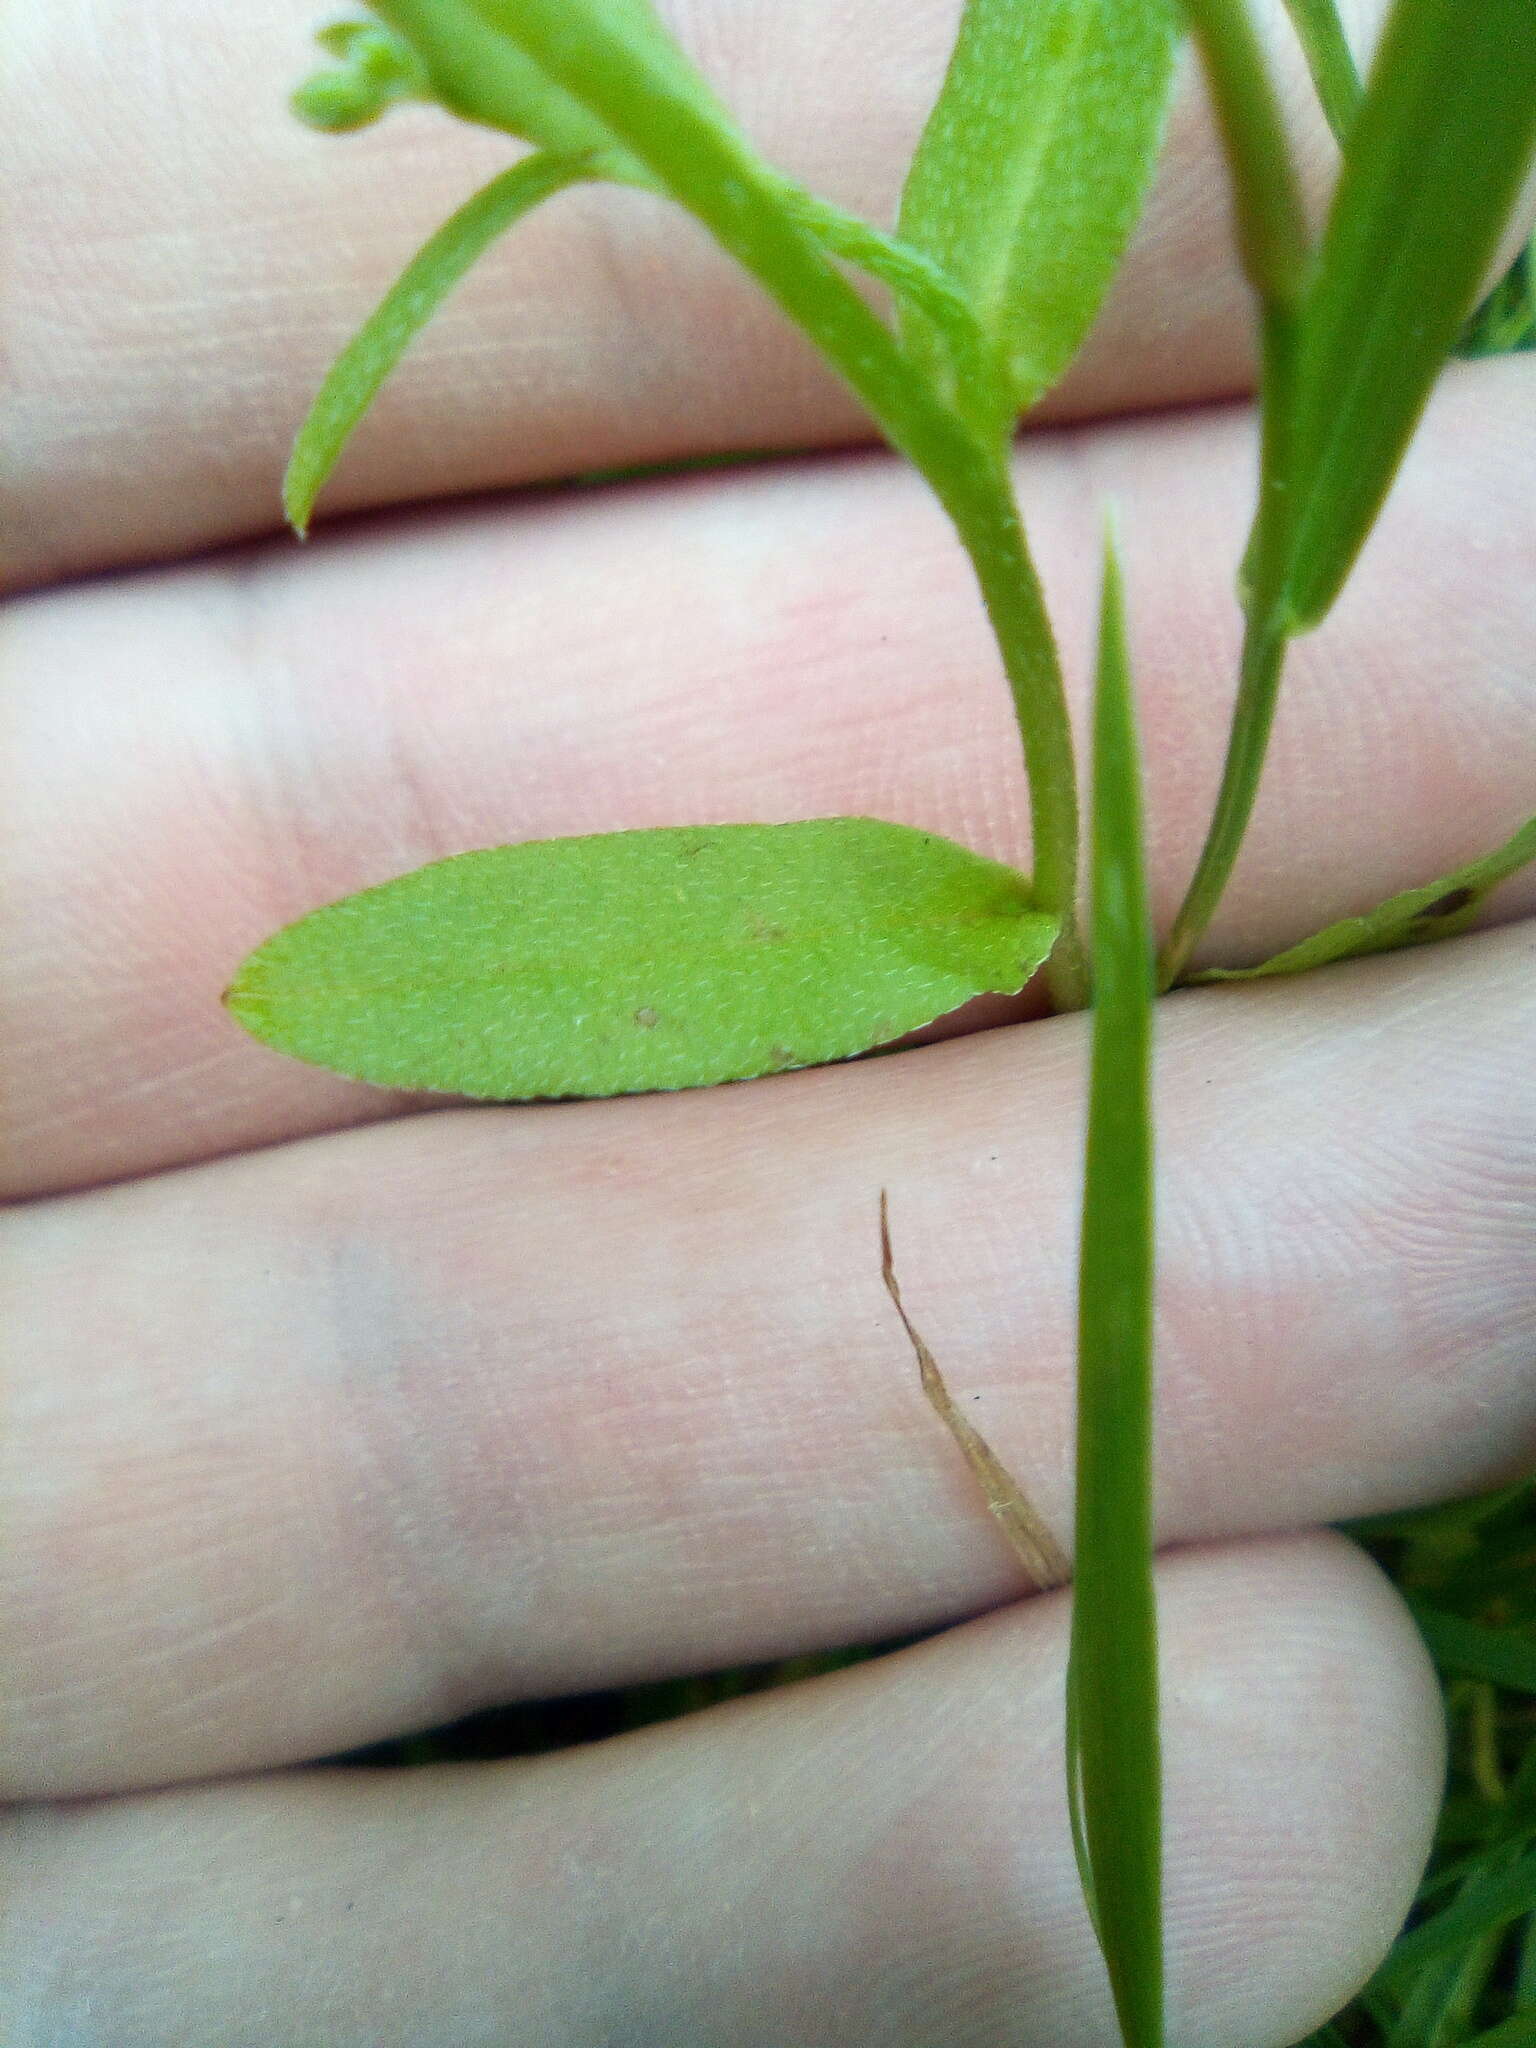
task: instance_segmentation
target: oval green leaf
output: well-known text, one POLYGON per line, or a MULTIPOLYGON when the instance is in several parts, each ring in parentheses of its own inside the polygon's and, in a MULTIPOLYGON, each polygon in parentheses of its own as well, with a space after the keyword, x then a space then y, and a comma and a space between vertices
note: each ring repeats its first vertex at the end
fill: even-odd
POLYGON ((603 1095, 704 1085, 847 1058, 922 1025, 981 992, 1016 992, 1050 951, 1057 921, 1033 909, 1027 878, 942 838, 881 820, 834 818, 787 824, 667 828, 538 841, 457 855, 331 905, 278 932, 244 961, 225 999, 234 1017, 260 1040, 308 1062, 381 1085, 504 1100, 603 1095))

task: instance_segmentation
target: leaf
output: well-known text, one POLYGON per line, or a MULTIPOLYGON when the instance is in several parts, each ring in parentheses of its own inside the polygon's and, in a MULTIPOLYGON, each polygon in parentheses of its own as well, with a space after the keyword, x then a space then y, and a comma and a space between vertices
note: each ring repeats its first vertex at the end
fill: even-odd
POLYGON ((429 239, 332 365, 298 433, 283 482, 284 513, 300 535, 306 534, 316 499, 349 438, 410 343, 489 244, 546 197, 594 173, 590 160, 542 153, 522 159, 482 188, 429 239))
POLYGON ((1339 921, 1255 967, 1240 969, 1208 969, 1187 978, 1187 984, 1242 981, 1303 972, 1335 962, 1413 946, 1456 935, 1470 928, 1491 890, 1536 858, 1536 820, 1533 816, 1498 849, 1430 883, 1393 896, 1367 914, 1339 921))
POLYGON ((1536 23, 1528 0, 1398 0, 1389 18, 1356 122, 1301 320, 1295 368, 1295 448, 1290 487, 1296 511, 1277 603, 1292 631, 1316 626, 1332 605, 1377 514, 1428 397, 1493 258, 1536 145, 1536 23))
POLYGON ((1411 1596, 1407 1602, 1437 1664, 1447 1671, 1536 1695, 1536 1639, 1512 1628, 1492 1628, 1450 1613, 1411 1596))
POLYGON ((294 1056, 376 1084, 501 1099, 599 1095, 698 1086, 846 1058, 897 1037, 985 991, 1016 992, 1048 953, 1056 922, 1032 909, 1027 879, 937 836, 873 819, 836 818, 789 824, 667 828, 530 842, 451 857, 317 911, 273 936, 244 961, 226 998, 233 1015, 258 1038, 294 1056))
POLYGON ((1464 2048, 1536 2048, 1536 2011, 1518 2010, 1513 2016, 1467 2038, 1464 2048))
POLYGON ((1494 1874, 1488 1874, 1468 1897, 1465 1892, 1454 1902, 1401 1936, 1371 1982, 1374 1990, 1403 1993, 1417 1973, 1438 1957, 1449 1956, 1536 1907, 1536 1851, 1494 1874))
POLYGON ((920 1383, 930 1403, 955 1440, 990 1511, 1035 1590, 1044 1590, 1068 1583, 1072 1568, 1050 1529, 1017 1482, 954 1402, 935 1358, 906 1309, 894 1267, 886 1192, 882 1189, 879 1207, 882 1279, 918 1363, 920 1383))
POLYGON ((1077 1468, 1074 1583, 1068 1689, 1068 1781, 1084 1887, 1101 1941, 1126 2048, 1157 2048, 1164 2038, 1161 1916, 1161 1781, 1153 1560, 1152 1382, 1153 1238, 1151 1063, 1153 953, 1145 868, 1140 783, 1119 568, 1111 547, 1106 552, 1095 709, 1092 894, 1093 1036, 1079 1278, 1077 1468))
MULTIPOLYGON (((413 51, 439 104, 461 118, 500 130, 562 156, 614 150, 614 137, 606 125, 526 54, 508 45, 469 0, 374 0, 373 9, 413 51)), ((609 0, 605 12, 635 14, 646 11, 644 0, 609 0)))
POLYGON ((1168 0, 968 0, 949 70, 912 162, 902 201, 898 234, 933 259, 970 299, 983 328, 1005 351, 1015 409, 1028 408, 1059 378, 1089 330, 1134 228, 1156 160, 1171 81, 1177 18, 1168 0))
POLYGON ((1526 244, 1504 276, 1470 318, 1457 342, 1457 355, 1472 358, 1536 350, 1536 265, 1532 265, 1536 245, 1526 244))
MULTIPOLYGON (((487 107, 499 106, 513 44, 546 92, 556 94, 585 120, 598 122, 608 137, 621 139, 637 117, 643 127, 650 113, 685 110, 722 134, 735 132, 708 85, 664 27, 650 0, 470 0, 449 0, 455 14, 466 11, 476 19, 474 64, 464 67, 477 94, 484 83, 487 107), (617 57, 623 77, 618 94, 605 110, 603 79, 617 57), (643 93, 657 97, 650 110, 635 102, 634 87, 643 80, 643 93)), ((396 18, 407 9, 418 22, 443 19, 443 0, 387 0, 386 11, 396 18)), ((456 62, 461 32, 456 24, 449 35, 437 35, 447 58, 456 62)), ((494 110, 491 124, 502 125, 494 110)))

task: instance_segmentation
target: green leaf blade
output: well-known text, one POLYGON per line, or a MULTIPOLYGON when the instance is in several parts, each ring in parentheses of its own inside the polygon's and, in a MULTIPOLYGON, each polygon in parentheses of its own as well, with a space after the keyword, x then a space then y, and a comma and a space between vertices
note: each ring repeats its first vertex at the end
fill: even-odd
POLYGON ((1257 966, 1243 969, 1209 969, 1188 978, 1193 984, 1242 981, 1300 973, 1353 958, 1396 950, 1455 936, 1471 928, 1491 890, 1536 859, 1536 820, 1533 816, 1496 850, 1431 882, 1394 895, 1368 913, 1338 921, 1257 966))
POLYGON ((1151 1072, 1153 949, 1144 853, 1140 780, 1119 571, 1112 550, 1106 559, 1095 714, 1092 941, 1094 1018, 1079 1286, 1076 1534, 1068 1715, 1068 1773, 1084 1886, 1102 1946, 1126 2048, 1159 2048, 1164 2038, 1161 1879, 1161 1776, 1156 1649, 1152 1444, 1153 1230, 1151 1072))
POLYGON ((487 247, 536 205, 572 183, 595 174, 591 160, 543 153, 522 159, 483 187, 428 240, 329 370, 297 436, 283 482, 284 513, 300 536, 307 532, 314 504, 348 440, 411 342, 487 247))
POLYGON ((681 827, 532 842, 451 857, 327 907, 276 934, 243 963, 225 1000, 236 1019, 261 1040, 306 1061, 382 1085, 505 1100, 601 1095, 698 1086, 850 1057, 910 1031, 981 992, 1016 992, 1049 952, 1057 922, 1033 909, 1025 877, 934 835, 871 819, 825 819, 778 826, 681 827))
POLYGON ((1536 147, 1536 26, 1527 0, 1396 0, 1357 116, 1301 324, 1295 370, 1296 446, 1292 487, 1297 517, 1281 604, 1293 631, 1318 624, 1336 598, 1382 503, 1425 404, 1493 258, 1536 147))
POLYGON ((1469 1897, 1465 1891, 1452 1903, 1402 1936, 1371 1981, 1373 1990, 1399 1993, 1411 1984, 1416 1973, 1439 1958, 1453 1956, 1488 1933, 1503 1929, 1522 1914, 1536 1910, 1536 1852, 1531 1852, 1502 1868, 1482 1875, 1469 1897))
POLYGON ((1529 1631, 1490 1627, 1444 1610, 1412 1596, 1407 1603, 1438 1666, 1445 1672, 1484 1680, 1500 1686, 1536 1695, 1536 1637, 1529 1631))
POLYGON ((968 0, 947 78, 914 157, 902 201, 898 233, 940 265, 971 300, 985 332, 1004 348, 1016 409, 1031 406, 1066 369, 1099 309, 1141 209, 1158 151, 1171 81, 1177 21, 1169 0, 1033 0, 968 0))

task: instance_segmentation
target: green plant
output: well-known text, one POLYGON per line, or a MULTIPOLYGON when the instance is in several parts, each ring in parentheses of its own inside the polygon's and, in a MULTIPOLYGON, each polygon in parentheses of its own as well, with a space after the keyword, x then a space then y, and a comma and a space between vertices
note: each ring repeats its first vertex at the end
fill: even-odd
POLYGON ((1528 1481, 1475 1500, 1355 1523, 1350 1529, 1397 1581, 1418 1621, 1442 1677, 1452 1741, 1448 1793, 1411 1925, 1346 2013, 1308 2039, 1301 2048, 1515 2048, 1536 2038, 1536 1748, 1532 1709, 1536 1697, 1536 1484, 1528 1481))
MULTIPOLYGON (((970 558, 1010 686, 1030 791, 1034 871, 1028 879, 937 838, 868 818, 667 829, 469 851, 325 908, 276 934, 240 967, 227 1000, 239 1022, 277 1048, 367 1081, 504 1100, 695 1086, 854 1056, 989 991, 1014 991, 1041 968, 1059 1005, 1096 1004, 1083 1239, 1076 1582, 1069 1702, 1069 1780, 1082 1875, 1128 2044, 1162 2040, 1159 1821, 1150 1483, 1151 1131, 1147 1095, 1152 985, 1122 593, 1113 555, 1106 564, 1099 662, 1090 944, 1080 934, 1077 775, 1057 652, 1015 501, 1007 460, 1013 424, 1059 377, 1092 324, 1133 226, 1155 161, 1180 20, 1170 0, 969 0, 946 82, 915 154, 893 235, 842 213, 762 162, 641 0, 377 0, 374 20, 331 27, 320 39, 336 62, 296 96, 305 119, 343 130, 417 97, 533 146, 434 235, 332 369, 293 450, 284 503, 301 533, 340 449, 411 338, 478 255, 530 208, 581 180, 640 185, 685 206, 805 330, 931 487, 970 558), (850 265, 886 291, 890 314, 876 311, 845 274, 850 265)), ((1292 0, 1299 31, 1344 158, 1322 240, 1311 243, 1267 68, 1241 0, 1186 0, 1229 150, 1241 255, 1258 303, 1263 362, 1260 493, 1241 584, 1246 630, 1227 764, 1203 852, 1155 973, 1162 989, 1190 980, 1189 961, 1228 880, 1254 804, 1289 640, 1320 623, 1342 588, 1492 257, 1536 140, 1536 53, 1527 0, 1482 0, 1472 24, 1454 0, 1397 0, 1367 87, 1361 88, 1329 0, 1292 0)), ((1492 885, 1536 854, 1536 820, 1498 851, 1246 972, 1282 973, 1463 929, 1492 885)), ((956 1415, 915 1332, 929 1390, 1034 1568, 1040 1533, 1006 1475, 956 1415)))

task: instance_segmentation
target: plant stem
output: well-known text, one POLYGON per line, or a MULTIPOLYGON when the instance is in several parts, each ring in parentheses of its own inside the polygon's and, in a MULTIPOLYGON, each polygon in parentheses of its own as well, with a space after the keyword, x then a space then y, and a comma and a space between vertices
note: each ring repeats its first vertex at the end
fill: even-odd
POLYGON ((1179 978, 1225 891, 1250 820, 1263 771, 1290 634, 1290 620, 1280 601, 1293 538, 1296 507, 1294 382, 1298 319, 1290 306, 1270 301, 1262 309, 1263 368, 1260 473, 1257 510, 1241 573, 1245 624, 1238 683, 1221 785, 1196 869, 1159 958, 1158 989, 1164 992, 1179 978))
POLYGON ((1039 906, 1062 918, 1061 931, 1045 971, 1052 998, 1059 1008, 1081 1008, 1088 1002, 1089 972, 1075 913, 1079 825, 1074 752, 1059 664, 1039 581, 1027 547, 1008 472, 1006 447, 988 470, 960 491, 929 477, 969 554, 1004 664, 1028 768, 1034 851, 1034 889, 1039 906))
POLYGON ((1158 989, 1165 992, 1180 977, 1226 886, 1249 821, 1262 772, 1289 635, 1271 622, 1257 623, 1251 614, 1245 632, 1239 681, 1231 733, 1219 794, 1196 870, 1159 959, 1158 989))
POLYGON ((1363 97, 1362 82, 1333 0, 1285 0, 1316 91, 1335 141, 1343 148, 1363 97))
POLYGON ((1239 678, 1220 792, 1193 877, 1158 962, 1158 988, 1164 991, 1177 980, 1225 890, 1252 813, 1266 752, 1292 619, 1282 600, 1298 513, 1296 375, 1301 310, 1310 261, 1304 206, 1285 136, 1280 107, 1244 0, 1184 0, 1185 11, 1200 49, 1229 161, 1239 250, 1245 274, 1259 302, 1262 350, 1260 475, 1257 512, 1241 572, 1245 630, 1239 678))
MULTIPOLYGON (((782 180, 745 148, 697 78, 678 63, 656 61, 657 45, 618 17, 556 0, 517 0, 515 11, 495 0, 474 0, 470 10, 492 33, 475 68, 479 119, 490 118, 498 93, 495 50, 534 60, 550 78, 589 108, 760 284, 844 376, 890 441, 923 475, 955 525, 974 567, 1007 673, 1029 777, 1036 905, 1060 920, 1061 932, 1046 973, 1055 999, 1065 1007, 1086 1001, 1087 978, 1075 914, 1078 812, 1071 734, 1059 661, 1013 497, 1003 447, 993 445, 938 396, 890 331, 783 205, 782 180)), ((449 62, 465 0, 387 0, 377 10, 406 34, 432 69, 440 42, 449 62)), ((508 113, 517 75, 508 69, 508 113)))

